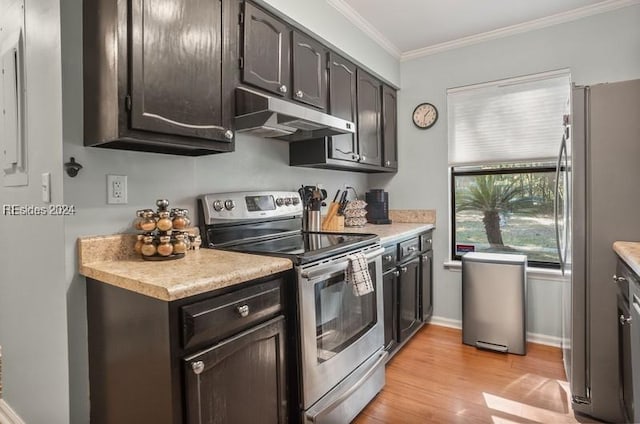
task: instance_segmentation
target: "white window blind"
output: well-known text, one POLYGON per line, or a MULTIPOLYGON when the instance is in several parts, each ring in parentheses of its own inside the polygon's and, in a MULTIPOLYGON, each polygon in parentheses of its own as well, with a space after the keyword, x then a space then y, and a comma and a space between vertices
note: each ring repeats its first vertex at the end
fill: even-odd
POLYGON ((570 73, 563 70, 532 76, 522 77, 447 90, 449 142, 449 164, 453 166, 486 164, 548 161, 557 157, 563 131, 563 115, 568 113, 570 91, 570 73))

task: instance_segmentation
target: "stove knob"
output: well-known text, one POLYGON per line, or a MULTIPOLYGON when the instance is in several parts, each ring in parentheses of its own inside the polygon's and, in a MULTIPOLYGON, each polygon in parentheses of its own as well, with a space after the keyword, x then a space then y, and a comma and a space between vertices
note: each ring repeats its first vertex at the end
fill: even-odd
POLYGON ((235 207, 236 206, 234 201, 229 199, 225 201, 224 206, 226 209, 230 211, 234 209, 235 207))
POLYGON ((281 198, 277 198, 276 201, 277 206, 282 206, 284 204, 284 200, 281 198))
POLYGON ((284 199, 285 205, 288 206, 292 204, 292 199, 288 197, 284 199))
POLYGON ((223 207, 223 202, 220 200, 215 200, 213 203, 213 209, 218 212, 222 211, 223 207))
POLYGON ((300 199, 297 197, 293 197, 292 199, 293 205, 298 205, 300 203, 300 199))

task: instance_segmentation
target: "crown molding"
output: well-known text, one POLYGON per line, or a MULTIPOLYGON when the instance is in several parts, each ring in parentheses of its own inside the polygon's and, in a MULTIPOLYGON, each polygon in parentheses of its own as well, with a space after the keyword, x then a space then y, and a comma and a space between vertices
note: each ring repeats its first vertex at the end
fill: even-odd
POLYGON ((0 424, 25 424, 24 422, 15 412, 4 400, 0 399, 0 424))
POLYGON ((327 0, 327 2, 349 20, 353 24, 362 31, 370 38, 396 59, 400 59, 402 54, 399 48, 397 47, 347 3, 343 0, 327 0))
POLYGON ((572 21, 634 5, 640 4, 640 0, 605 0, 605 1, 595 4, 522 23, 482 33, 453 40, 414 50, 403 52, 400 58, 401 61, 406 61, 454 49, 509 36, 539 29, 572 21))

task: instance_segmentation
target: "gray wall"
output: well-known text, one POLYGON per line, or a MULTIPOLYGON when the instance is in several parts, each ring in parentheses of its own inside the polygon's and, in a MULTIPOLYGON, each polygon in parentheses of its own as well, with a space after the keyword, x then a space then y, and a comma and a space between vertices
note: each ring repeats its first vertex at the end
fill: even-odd
MULTIPOLYGON (((77 273, 76 241, 78 237, 131 231, 130 225, 137 209, 154 207, 156 198, 168 198, 176 207, 187 207, 195 217, 195 196, 208 192, 256 189, 275 189, 296 190, 300 185, 321 183, 331 193, 345 184, 352 186, 361 194, 367 189, 367 178, 366 174, 288 167, 288 143, 242 135, 237 136, 235 152, 194 158, 83 147, 82 131, 81 0, 62 1, 62 23, 64 154, 65 162, 72 156, 84 166, 76 178, 64 177, 64 203, 76 206, 76 215, 66 219, 64 224, 66 271, 64 282, 67 301, 69 362, 72 366, 69 371, 71 411, 71 423, 87 423, 89 410, 86 305, 85 279, 77 273), (124 205, 106 205, 106 174, 128 175, 128 203, 124 205)), ((320 36, 349 52, 357 52, 356 58, 367 66, 380 71, 381 76, 398 83, 399 63, 351 25, 336 11, 324 3, 311 0, 299 1, 274 1, 269 2, 313 30, 319 30, 320 36)))
MULTIPOLYGON (((391 191, 391 208, 432 208, 437 210, 437 227, 434 237, 435 290, 434 315, 455 321, 461 319, 461 288, 460 273, 446 270, 442 265, 449 257, 449 203, 447 163, 447 132, 446 89, 454 87, 569 67, 574 82, 584 84, 640 78, 640 6, 632 6, 615 11, 539 30, 453 50, 401 63, 402 90, 399 95, 399 172, 395 177, 375 176, 370 179, 371 186, 383 187, 391 191), (437 124, 429 130, 423 131, 416 129, 409 119, 415 105, 424 101, 431 102, 438 107, 440 114, 437 124)), ((529 290, 529 331, 555 337, 560 337, 560 282, 531 278, 529 290)))
MULTIPOLYGON (((12 216, 0 215, 0 234, 3 240, 0 249, 0 344, 3 350, 3 399, 29 424, 47 423, 64 424, 69 423, 68 368, 65 288, 64 279, 64 226, 62 217, 43 216, 12 216)), ((31 0, 26 2, 26 86, 27 92, 26 113, 29 186, 4 188, 0 181, 0 204, 47 206, 41 201, 40 176, 42 172, 51 172, 52 204, 63 204, 62 151, 60 30, 58 1, 53 0, 31 0)), ((5 11, 11 0, 0 0, 0 10, 5 11)))
POLYGON ((328 42, 339 48, 345 53, 372 70, 380 76, 387 79, 393 85, 400 86, 399 62, 366 35, 355 27, 348 19, 338 12, 325 0, 318 1, 282 0, 262 0, 279 10, 283 11, 289 16, 328 42))

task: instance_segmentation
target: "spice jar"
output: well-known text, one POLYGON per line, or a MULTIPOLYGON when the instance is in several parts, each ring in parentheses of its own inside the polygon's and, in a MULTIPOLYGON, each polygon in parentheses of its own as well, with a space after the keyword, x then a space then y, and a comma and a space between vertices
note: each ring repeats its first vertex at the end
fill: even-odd
POLYGON ((153 211, 148 210, 143 212, 143 215, 142 220, 140 223, 140 229, 144 231, 149 232, 155 230, 156 226, 156 224, 155 215, 153 211))
POLYGON ((137 210, 136 213, 136 218, 133 223, 134 229, 138 230, 142 230, 141 225, 141 224, 143 220, 144 210, 137 210))
POLYGON ((134 246, 134 249, 137 254, 141 254, 142 247, 144 243, 144 236, 142 235, 137 235, 137 240, 134 246))
POLYGON ((198 250, 200 247, 202 243, 201 237, 202 236, 198 235, 197 236, 196 235, 192 244, 194 250, 198 250))
POLYGON ((170 242, 170 237, 168 236, 161 236, 160 239, 160 243, 157 248, 157 252, 162 256, 170 256, 173 252, 173 246, 170 242))
POLYGON ((141 248, 141 253, 145 256, 153 256, 156 252, 156 248, 154 244, 153 243, 153 237, 151 236, 144 236, 144 243, 141 248))
POLYGON ((175 240, 173 244, 173 253, 177 254, 184 253, 185 253, 187 249, 187 245, 185 242, 185 235, 181 234, 179 234, 175 236, 175 240))
POLYGON ((161 231, 167 231, 171 229, 172 227, 172 222, 170 218, 170 213, 167 211, 161 211, 157 213, 159 218, 156 224, 158 229, 161 231))
POLYGON ((172 209, 173 218, 172 222, 173 224, 173 228, 180 230, 185 228, 190 224, 189 220, 187 216, 188 211, 184 209, 172 209))

